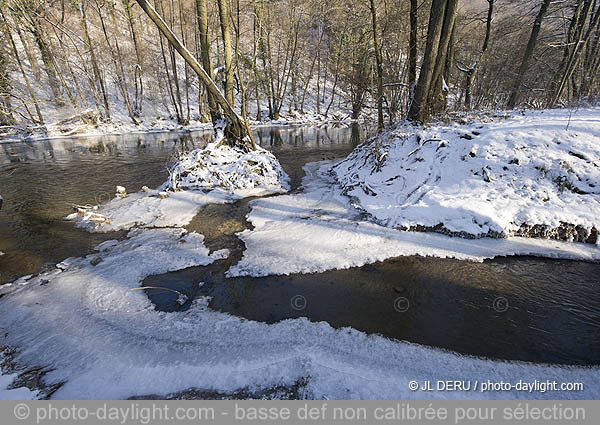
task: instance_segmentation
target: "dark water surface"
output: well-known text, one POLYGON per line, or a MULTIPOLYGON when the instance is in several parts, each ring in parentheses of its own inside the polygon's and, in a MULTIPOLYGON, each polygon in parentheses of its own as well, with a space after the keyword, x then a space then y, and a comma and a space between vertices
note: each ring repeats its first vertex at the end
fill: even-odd
MULTIPOLYGON (((209 305, 213 309, 268 323, 304 316, 316 321, 326 321, 335 327, 349 326, 367 332, 486 357, 566 364, 600 365, 600 264, 521 257, 474 263, 443 259, 404 257, 348 270, 302 275, 225 279, 222 273, 242 256, 244 247, 234 234, 250 226, 245 220, 249 199, 231 205, 208 205, 187 227, 205 235, 207 245, 212 249, 230 248, 232 256, 207 267, 198 267, 147 278, 143 285, 169 287, 193 297, 203 295, 212 297, 209 305)), ((210 134, 157 133, 131 136, 112 136, 0 145, 0 192, 5 199, 0 215, 0 250, 6 253, 0 257, 0 283, 10 281, 19 276, 37 272, 70 256, 82 256, 103 240, 125 236, 121 234, 87 234, 61 219, 71 212, 71 204, 95 204, 112 198, 116 184, 135 192, 143 186, 156 187, 166 179, 166 165, 175 152, 202 146, 210 134)), ((273 151, 297 188, 303 176, 302 167, 304 163, 344 156, 366 135, 357 128, 265 128, 257 131, 256 136, 261 145, 273 151)), ((147 294, 159 309, 171 311, 179 307, 172 292, 148 289, 147 294)))

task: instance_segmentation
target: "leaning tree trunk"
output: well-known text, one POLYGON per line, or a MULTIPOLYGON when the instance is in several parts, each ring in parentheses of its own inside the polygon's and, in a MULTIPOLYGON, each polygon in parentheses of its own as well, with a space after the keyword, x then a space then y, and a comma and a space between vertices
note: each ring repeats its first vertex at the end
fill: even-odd
MULTIPOLYGON (((248 126, 235 112, 232 106, 225 98, 213 81, 203 68, 185 46, 181 43, 173 32, 167 25, 163 19, 146 0, 136 0, 136 1, 169 42, 195 72, 199 79, 206 89, 213 97, 215 101, 221 108, 228 121, 225 130, 226 141, 231 145, 240 145, 254 149, 256 148, 250 131, 248 126)), ((216 119, 213 124, 217 124, 216 119)))
MULTIPOLYGON (((572 52, 561 80, 556 89, 552 103, 552 104, 556 104, 560 98, 561 94, 575 70, 581 57, 582 52, 586 47, 592 34, 600 19, 600 8, 597 9, 590 23, 585 35, 577 44, 572 52)), ((581 24, 584 25, 585 21, 581 24)))
POLYGON ((507 106, 510 109, 514 108, 517 104, 520 90, 525 74, 529 66, 529 63, 533 55, 543 20, 545 15, 552 0, 544 0, 544 1, 536 17, 532 31, 519 69, 517 74, 507 106))
POLYGON ((46 37, 42 32, 39 22, 35 21, 32 30, 35 41, 40 51, 45 73, 47 74, 49 83, 55 102, 59 105, 63 105, 62 95, 60 91, 60 86, 56 72, 54 57, 46 41, 46 37))
POLYGON ((6 62, 7 64, 6 57, 3 46, 0 46, 0 125, 12 125, 14 122, 14 118, 12 114, 12 108, 10 99, 11 93, 11 87, 6 62))
POLYGON ((567 71, 567 68, 572 55, 581 41, 583 34, 583 30, 589 14, 592 3, 592 0, 578 0, 572 16, 567 35, 566 45, 563 53, 563 57, 559 66, 553 78, 547 99, 547 106, 550 107, 554 106, 554 100, 558 91, 559 86, 563 77, 567 71))
MULTIPOLYGON (((9 42, 12 49, 13 54, 18 66, 29 93, 31 101, 34 105, 38 117, 37 124, 44 124, 44 120, 40 108, 39 103, 36 97, 30 82, 19 55, 19 52, 13 38, 9 28, 7 19, 2 10, 0 10, 0 16, 4 24, 5 35, 9 42)), ((29 109, 26 104, 24 105, 33 122, 37 121, 29 111, 29 109)))

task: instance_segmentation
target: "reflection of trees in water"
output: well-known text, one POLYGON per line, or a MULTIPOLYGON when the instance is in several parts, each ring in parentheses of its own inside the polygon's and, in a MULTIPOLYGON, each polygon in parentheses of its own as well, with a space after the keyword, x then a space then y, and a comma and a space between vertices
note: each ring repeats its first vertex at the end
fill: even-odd
MULTIPOLYGON (((92 161, 96 158, 105 157, 118 157, 122 162, 130 158, 134 161, 141 156, 171 155, 177 152, 190 151, 204 146, 213 140, 213 131, 201 131, 184 133, 151 133, 124 135, 110 135, 60 139, 42 140, 29 143, 25 142, 0 144, 0 166, 25 162, 55 162, 85 160, 92 161)), ((347 127, 286 127, 267 127, 256 129, 254 133, 261 146, 274 149, 312 146, 321 147, 328 145, 356 145, 365 140, 369 132, 357 124, 347 127)))
POLYGON ((255 137, 261 146, 266 148, 305 147, 316 147, 321 148, 333 145, 355 146, 366 140, 366 136, 371 134, 368 127, 363 128, 358 124, 355 123, 350 126, 332 127, 283 127, 259 128, 255 130, 255 137))

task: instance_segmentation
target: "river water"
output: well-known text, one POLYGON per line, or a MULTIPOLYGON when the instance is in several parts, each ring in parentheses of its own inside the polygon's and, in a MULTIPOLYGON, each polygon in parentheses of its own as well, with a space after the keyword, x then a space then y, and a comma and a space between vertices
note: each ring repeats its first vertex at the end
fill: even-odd
MULTIPOLYGON (((348 270, 303 275, 226 279, 222 273, 240 258, 244 247, 234 234, 250 225, 245 221, 249 199, 231 205, 214 205, 203 209, 187 228, 206 235, 206 244, 212 249, 230 248, 231 257, 207 267, 197 267, 146 279, 143 285, 167 287, 185 293, 191 298, 202 295, 211 297, 210 308, 250 319, 270 323, 303 316, 315 321, 326 321, 335 327, 351 327, 365 332, 480 356, 503 359, 579 365, 600 365, 600 264, 520 257, 474 263, 444 259, 404 257, 348 270)), ((167 178, 167 165, 176 152, 203 146, 211 133, 155 133, 138 135, 59 139, 26 143, 0 144, 0 192, 5 200, 0 215, 0 261, 0 283, 50 267, 67 257, 85 255, 103 240, 124 237, 124 233, 92 234, 79 230, 62 218, 71 212, 73 204, 95 204, 105 202, 113 195, 117 184, 133 192, 144 186, 157 187, 167 178)), ((290 177, 296 191, 303 176, 304 163, 346 156, 369 132, 355 126, 340 128, 264 128, 257 130, 255 136, 262 146, 273 151, 290 177)), ((172 291, 146 290, 157 309, 170 311, 179 308, 172 291)))

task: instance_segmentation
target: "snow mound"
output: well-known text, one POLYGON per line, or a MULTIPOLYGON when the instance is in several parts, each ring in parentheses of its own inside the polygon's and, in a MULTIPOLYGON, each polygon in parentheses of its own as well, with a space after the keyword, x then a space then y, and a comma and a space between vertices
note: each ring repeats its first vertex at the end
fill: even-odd
POLYGON ((170 176, 165 187, 170 190, 198 190, 221 187, 231 192, 260 189, 274 193, 289 191, 289 178, 273 154, 262 148, 257 146, 255 151, 246 151, 242 148, 212 143, 203 148, 181 154, 177 162, 170 170, 170 176))
POLYGON ((597 243, 600 224, 600 112, 597 108, 579 111, 559 110, 532 112, 502 121, 425 128, 402 125, 361 145, 333 170, 340 186, 353 201, 355 207, 367 213, 380 224, 393 228, 434 231, 466 237, 503 237, 515 235, 597 243))
POLYGON ((246 230, 238 234, 246 246, 242 259, 228 271, 228 276, 252 276, 285 275, 293 273, 310 273, 361 266, 394 257, 416 255, 475 261, 481 261, 499 256, 528 255, 556 258, 600 261, 600 249, 594 245, 518 237, 503 239, 487 238, 472 240, 431 233, 401 231, 361 219, 330 173, 332 162, 327 161, 305 165, 306 176, 303 180, 303 192, 296 194, 284 195, 255 200, 250 203, 252 210, 247 218, 254 226, 254 230, 246 230))
POLYGON ((232 202, 245 197, 266 195, 286 192, 289 188, 289 178, 273 154, 259 147, 255 151, 247 152, 239 148, 212 143, 204 148, 181 154, 179 160, 171 169, 168 181, 155 191, 144 186, 141 191, 133 194, 127 194, 126 188, 117 185, 115 197, 109 203, 99 206, 74 206, 75 212, 65 218, 77 221, 77 226, 93 232, 105 232, 142 227, 152 228, 167 227, 180 227, 188 224, 201 208, 209 204, 232 202))
MULTIPOLYGON (((460 398, 570 398, 595 399, 600 396, 600 369, 510 363, 478 359, 366 334, 348 328, 335 330, 326 323, 314 323, 304 319, 288 320, 271 325, 249 321, 207 309, 207 299, 196 300, 188 310, 169 313, 156 311, 142 291, 136 290, 145 276, 210 263, 223 253, 209 254, 201 235, 183 232, 179 229, 137 229, 124 241, 107 241, 97 247, 99 253, 65 262, 60 269, 31 278, 25 286, 14 286, 0 301, 0 325, 4 335, 3 344, 16 348, 13 361, 20 367, 43 367, 49 371, 43 378, 46 386, 65 382, 51 397, 57 399, 109 399, 177 392, 192 388, 229 393, 245 388, 250 392, 279 385, 292 385, 300 379, 310 377, 305 394, 314 399, 405 399, 437 397, 460 398), (584 390, 580 392, 457 392, 433 393, 408 390, 409 380, 456 380, 533 381, 583 382, 584 390)), ((0 397, 30 397, 29 392, 17 393, 0 393, 0 397)), ((11 375, 0 378, 0 386, 11 379, 11 375)))

